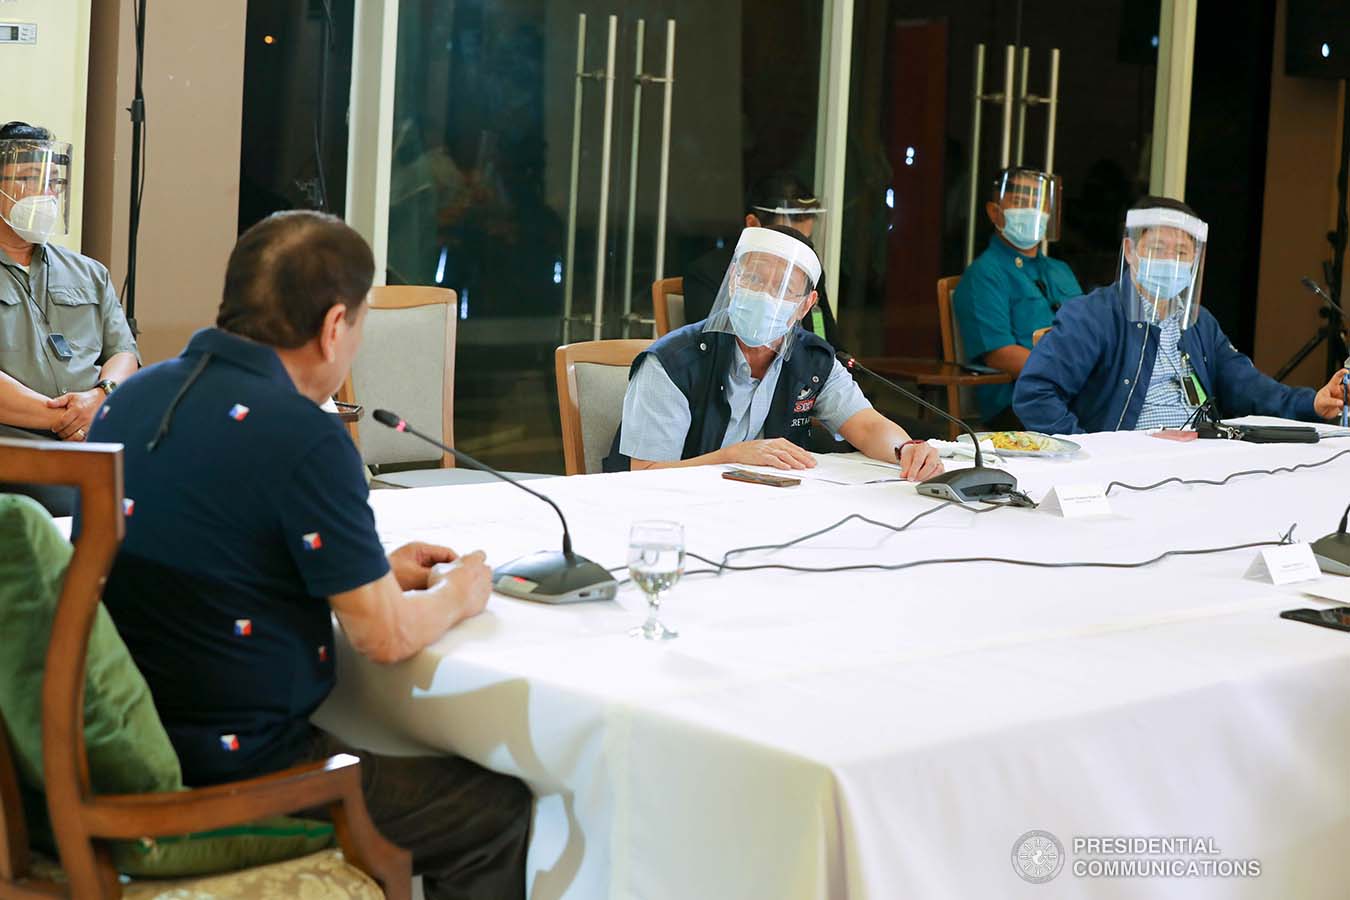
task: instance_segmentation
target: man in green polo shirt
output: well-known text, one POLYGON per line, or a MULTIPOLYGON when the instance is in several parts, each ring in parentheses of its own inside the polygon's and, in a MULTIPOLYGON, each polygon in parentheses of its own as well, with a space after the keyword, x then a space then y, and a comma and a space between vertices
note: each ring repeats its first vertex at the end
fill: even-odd
MULTIPOLYGON (((1014 167, 1004 170, 994 179, 986 211, 995 229, 987 249, 968 266, 953 296, 953 308, 961 343, 959 350, 963 361, 983 364, 1017 376, 1029 356, 1035 331, 1051 326, 1055 312, 1064 301, 1084 293, 1068 265, 1041 253, 1041 241, 1057 239, 1060 195, 1059 179, 1034 169, 1014 167)), ((976 392, 981 418, 991 429, 1015 429, 1022 428, 1011 408, 1013 384, 980 387, 976 392)))
MULTIPOLYGON (((83 441, 103 399, 140 367, 135 341, 104 266, 78 253, 47 243, 51 237, 68 232, 71 145, 55 141, 48 130, 17 121, 0 126, 0 273, 0 437, 83 441)), ((23 491, 38 497, 55 514, 67 514, 69 491, 23 491)))

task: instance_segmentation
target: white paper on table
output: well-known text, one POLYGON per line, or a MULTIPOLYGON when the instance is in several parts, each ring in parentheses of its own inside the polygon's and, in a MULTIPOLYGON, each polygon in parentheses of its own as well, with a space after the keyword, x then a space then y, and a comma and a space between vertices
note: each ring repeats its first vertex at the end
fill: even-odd
POLYGON ((727 466, 728 469, 743 469, 775 475, 846 486, 854 486, 880 482, 903 481, 898 463, 889 463, 864 457, 860 454, 813 454, 817 464, 812 469, 789 470, 763 466, 727 466))
POLYGON ((1272 547, 1262 548, 1247 571, 1245 577, 1277 585, 1317 580, 1321 578, 1321 573, 1310 545, 1304 541, 1272 547))
POLYGON ((1309 584, 1300 584, 1299 591, 1303 594, 1342 605, 1350 605, 1350 577, 1342 576, 1325 576, 1317 582, 1309 584))
POLYGON ((1065 518, 1079 518, 1108 516, 1112 514, 1112 508, 1102 485, 1097 483, 1055 485, 1038 506, 1041 510, 1052 513, 1058 513, 1065 518))

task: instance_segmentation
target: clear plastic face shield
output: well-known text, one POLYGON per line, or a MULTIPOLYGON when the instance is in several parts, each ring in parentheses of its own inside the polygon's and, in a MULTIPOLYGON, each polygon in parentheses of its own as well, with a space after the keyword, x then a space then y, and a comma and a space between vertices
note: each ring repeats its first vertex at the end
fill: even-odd
POLYGON ((1122 283, 1128 282, 1129 314, 1132 321, 1159 325, 1175 315, 1184 331, 1198 319, 1208 227, 1204 221, 1180 211, 1166 208, 1131 209, 1127 214, 1120 264, 1119 277, 1122 283))
POLYGON ((790 355, 798 329, 794 327, 809 311, 815 298, 815 285, 820 274, 820 263, 814 251, 804 243, 787 234, 763 228, 745 228, 741 235, 733 258, 702 331, 732 334, 748 347, 770 346, 784 359, 790 355))
POLYGON ((1021 250, 1030 250, 1044 241, 1058 241, 1060 234, 1062 185, 1059 176, 1026 170, 1001 173, 996 180, 988 212, 995 227, 1005 240, 1021 250))
POLYGON ((69 187, 71 148, 70 143, 42 140, 10 139, 0 141, 0 216, 23 240, 36 244, 46 243, 52 236, 68 234, 70 192, 69 187))
POLYGON ((823 233, 824 226, 823 218, 827 210, 821 200, 814 196, 784 197, 762 205, 753 203, 750 210, 763 225, 783 225, 793 228, 809 239, 814 240, 816 235, 823 233))

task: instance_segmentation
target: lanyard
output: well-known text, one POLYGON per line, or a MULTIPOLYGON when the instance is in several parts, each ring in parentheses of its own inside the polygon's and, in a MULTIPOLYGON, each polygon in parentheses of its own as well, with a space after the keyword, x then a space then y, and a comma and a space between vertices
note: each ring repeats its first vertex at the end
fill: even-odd
POLYGON ((812 309, 811 316, 811 331, 818 337, 826 340, 826 336, 823 315, 818 304, 812 309))
POLYGON ((1208 399, 1207 395, 1198 379, 1193 367, 1190 362, 1189 354, 1183 351, 1182 358, 1183 367, 1186 371, 1184 377, 1189 380, 1194 389, 1195 395, 1198 401, 1197 406, 1205 404, 1208 399))
MULTIPOLYGON (((3 264, 6 271, 24 291, 25 295, 34 308, 39 314, 43 322, 50 331, 51 325, 47 310, 44 306, 37 303, 33 289, 33 282, 35 275, 33 271, 33 262, 31 258, 27 273, 27 279, 21 279, 17 273, 13 271, 9 264, 3 264)), ((46 279, 43 281, 45 287, 46 279)), ((37 255, 35 250, 34 257, 37 255)))

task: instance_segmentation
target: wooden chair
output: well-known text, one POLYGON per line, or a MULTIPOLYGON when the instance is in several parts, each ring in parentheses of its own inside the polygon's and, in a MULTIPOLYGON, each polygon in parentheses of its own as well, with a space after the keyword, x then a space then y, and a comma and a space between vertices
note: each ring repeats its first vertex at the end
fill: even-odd
MULTIPOLYGON (((360 403, 365 413, 362 419, 347 426, 367 466, 375 467, 378 485, 407 488, 481 483, 495 480, 494 476, 470 467, 456 468, 452 454, 436 452, 433 446, 374 422, 372 414, 377 407, 393 409, 415 426, 434 432, 429 423, 440 420, 441 443, 454 447, 453 420, 457 301, 454 290, 428 286, 400 285, 372 287, 362 346, 336 399, 345 403, 360 403), (421 463, 430 465, 396 472, 378 472, 382 465, 421 463)), ((537 473, 509 472, 516 479, 549 477, 537 473)))
POLYGON ((1051 326, 1047 326, 1034 331, 1032 337, 1033 349, 1047 333, 1051 330, 1051 326))
POLYGON ((687 324, 685 313, 682 276, 655 281, 652 286, 652 294, 656 337, 660 337, 675 329, 687 324))
MULTIPOLYGON (((1007 373, 989 374, 972 373, 961 368, 959 350, 959 334, 952 307, 952 296, 960 280, 960 276, 948 276, 937 280, 936 287, 942 355, 940 361, 900 357, 880 357, 859 360, 866 366, 888 377, 913 381, 921 387, 935 386, 946 388, 947 412, 957 418, 962 418, 961 390, 985 385, 1004 384, 1013 382, 1013 376, 1007 373)), ((948 424, 948 434, 954 440, 961 431, 955 424, 948 424)))
MULTIPOLYGON (((435 433, 431 423, 439 421, 441 441, 453 447, 453 414, 457 303, 454 290, 425 286, 377 286, 371 290, 362 346, 336 400, 363 405, 366 414, 361 421, 348 426, 366 464, 376 467, 393 463, 429 463, 438 468, 454 468, 454 458, 420 441, 414 441, 375 422, 370 416, 375 408, 392 408, 414 425, 435 433)), ((398 476, 381 476, 384 481, 398 476)))
POLYGON ((636 356, 652 344, 651 340, 628 339, 572 343, 557 348, 555 355, 557 388, 559 401, 566 475, 591 474, 602 471, 602 461, 609 451, 622 414, 623 397, 627 387, 629 369, 636 356))
POLYGON ((61 590, 46 657, 42 693, 42 747, 47 806, 67 883, 34 880, 18 783, 6 736, 0 726, 0 898, 74 897, 83 900, 116 900, 123 890, 107 849, 107 841, 185 834, 239 825, 261 818, 328 806, 345 860, 377 881, 390 900, 408 900, 411 895, 411 857, 379 834, 368 815, 361 791, 359 759, 344 754, 258 778, 189 791, 138 795, 93 795, 85 749, 83 697, 89 635, 112 560, 124 535, 122 453, 120 445, 0 440, 0 481, 73 485, 80 491, 81 529, 61 590))

